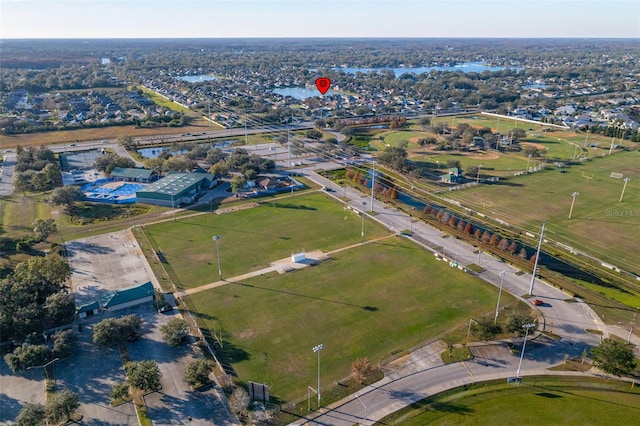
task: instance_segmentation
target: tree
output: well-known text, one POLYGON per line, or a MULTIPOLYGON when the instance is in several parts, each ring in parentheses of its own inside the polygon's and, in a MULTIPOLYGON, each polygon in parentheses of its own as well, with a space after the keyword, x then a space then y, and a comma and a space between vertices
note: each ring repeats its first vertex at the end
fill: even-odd
POLYGON ((196 167, 197 163, 194 161, 182 156, 178 156, 176 157, 172 157, 166 160, 163 165, 163 170, 168 171, 186 172, 190 172, 196 167))
POLYGON ((500 324, 496 324, 492 319, 488 318, 480 318, 474 326, 475 335, 480 339, 486 342, 495 338, 495 336, 502 332, 502 328, 500 324))
POLYGON ((40 404, 26 403, 22 408, 19 414, 16 419, 16 426, 38 426, 45 425, 45 407, 40 404))
POLYGON ((114 385, 110 393, 110 397, 112 401, 119 401, 128 400, 130 396, 129 391, 130 386, 125 380, 125 382, 114 385))
POLYGON ((36 219, 33 225, 33 230, 36 238, 40 241, 47 241, 48 236, 56 232, 57 232, 57 226, 53 218, 49 218, 47 219, 36 219))
POLYGON ((78 395, 68 390, 64 390, 60 392, 57 392, 48 398, 45 408, 46 417, 49 422, 53 424, 57 424, 69 420, 71 416, 80 406, 78 395))
POLYGON ((128 150, 130 150, 135 148, 135 143, 133 137, 129 136, 124 136, 124 135, 116 138, 116 143, 121 146, 128 150))
POLYGON ((114 168, 118 167, 125 168, 132 168, 136 166, 135 162, 131 158, 125 157, 120 156, 114 153, 108 152, 97 158, 94 163, 94 168, 98 171, 103 171, 108 174, 112 172, 114 168))
POLYGON ((481 240, 485 244, 489 242, 491 238, 491 234, 486 230, 485 230, 482 235, 481 240))
POLYGON ((473 226, 471 222, 467 222, 466 226, 465 224, 464 232, 465 234, 470 235, 474 232, 473 226))
POLYGON ((192 361, 187 365, 185 372, 185 381, 191 386, 195 388, 196 387, 210 383, 210 379, 209 376, 213 369, 213 363, 209 360, 200 358, 192 361))
POLYGON ((81 200, 84 194, 83 194, 78 187, 74 186, 65 186, 54 189, 50 197, 49 198, 48 203, 53 206, 59 205, 63 205, 67 207, 73 205, 75 201, 81 200))
POLYGON ((465 174, 468 176, 477 177, 480 169, 479 168, 477 165, 475 165, 467 167, 465 174))
POLYGON ((175 317, 160 327, 163 339, 171 346, 177 346, 181 343, 183 338, 187 336, 189 332, 189 326, 187 322, 181 318, 175 317))
POLYGON ((310 139, 315 140, 319 140, 321 139, 323 135, 321 131, 314 129, 310 129, 305 132, 305 136, 310 139))
MULTIPOLYGON (((506 331, 512 333, 516 334, 520 336, 525 336, 526 330, 523 325, 536 323, 535 322, 534 318, 528 315, 525 315, 513 312, 507 316, 507 321, 505 327, 506 331)), ((529 331, 530 333, 536 330, 537 326, 532 328, 529 331)))
POLYGON ((95 325, 93 329, 93 341, 100 346, 107 346, 116 343, 121 342, 131 335, 139 332, 141 327, 142 321, 137 315, 133 314, 118 318, 106 318, 95 325))
POLYGON ((76 347, 76 343, 78 339, 73 330, 69 329, 64 331, 58 331, 54 334, 52 339, 53 341, 52 356, 59 358, 66 358, 72 356, 74 351, 76 347))
POLYGON ((497 234, 493 234, 490 239, 489 242, 490 245, 494 247, 496 247, 498 244, 500 240, 500 236, 497 234))
POLYGON ((367 358, 357 358, 352 364, 351 368, 353 377, 358 383, 363 384, 371 374, 373 372, 373 368, 369 362, 367 358))
POLYGON ((247 182, 246 181, 245 177, 241 175, 236 175, 232 178, 231 183, 231 187, 233 192, 236 193, 240 190, 244 188, 247 182))
POLYGON ((47 315, 55 325, 69 324, 73 320, 76 311, 75 298, 72 294, 62 292, 58 292, 47 297, 44 306, 44 310, 47 315))
POLYGON ((229 399, 229 407, 233 413, 239 416, 245 416, 247 413, 247 409, 250 403, 250 399, 248 393, 243 389, 237 386, 229 399))
POLYGON ((161 374, 156 360, 146 360, 138 362, 131 362, 127 364, 125 368, 128 381, 132 387, 148 392, 155 391, 161 388, 160 381, 161 374))
POLYGON ((42 365, 49 361, 51 357, 51 351, 47 345, 32 345, 24 342, 22 345, 18 347, 11 353, 5 355, 5 360, 10 369, 14 372, 23 371, 30 367, 42 365))
POLYGON ((619 376, 628 374, 635 369, 636 365, 634 354, 631 348, 623 343, 610 339, 603 339, 599 346, 595 347, 590 350, 592 360, 595 366, 607 373, 619 376))

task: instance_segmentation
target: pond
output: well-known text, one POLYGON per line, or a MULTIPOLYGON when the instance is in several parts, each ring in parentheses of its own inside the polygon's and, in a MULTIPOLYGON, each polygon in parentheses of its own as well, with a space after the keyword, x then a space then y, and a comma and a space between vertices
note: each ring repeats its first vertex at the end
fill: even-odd
MULTIPOLYGON (((136 150, 141 157, 150 159, 159 157, 163 152, 171 150, 170 147, 153 147, 149 148, 140 148, 136 150)), ((208 143, 204 144, 200 144, 197 146, 204 146, 214 148, 222 149, 227 148, 233 144, 236 140, 227 140, 214 144, 208 143)), ((176 155, 185 154, 188 150, 179 150, 175 151, 171 151, 171 155, 176 155)))
POLYGON ((182 76, 174 77, 177 79, 189 82, 190 83, 196 83, 206 81, 210 81, 214 80, 215 81, 219 80, 218 78, 213 76, 207 75, 188 75, 186 76, 182 76))
POLYGON ((428 73, 433 70, 438 71, 461 71, 465 73, 475 72, 476 73, 481 73, 484 71, 488 71, 492 72, 505 70, 507 68, 500 66, 490 66, 480 62, 466 62, 450 66, 411 67, 395 68, 370 68, 348 67, 333 68, 337 71, 343 71, 350 74, 356 74, 357 72, 366 73, 373 71, 378 72, 385 70, 392 70, 398 78, 401 74, 412 73, 417 74, 428 73))

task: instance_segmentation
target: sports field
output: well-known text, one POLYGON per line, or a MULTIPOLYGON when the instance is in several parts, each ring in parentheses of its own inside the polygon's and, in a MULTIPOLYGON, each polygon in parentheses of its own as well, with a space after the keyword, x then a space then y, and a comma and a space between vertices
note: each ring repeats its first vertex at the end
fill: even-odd
MULTIPOLYGON (((220 235, 219 246, 223 277, 235 276, 269 266, 270 262, 288 257, 297 252, 318 250, 329 251, 360 242, 361 232, 361 217, 348 210, 325 194, 318 194, 291 197, 271 202, 263 202, 252 208, 232 213, 205 215, 181 219, 176 222, 167 222, 145 227, 145 234, 156 251, 161 251, 168 262, 164 265, 178 288, 192 288, 218 280, 216 249, 212 236, 220 235)), ((371 239, 387 235, 387 231, 381 226, 365 219, 365 239, 371 239)))
POLYGON ((538 229, 543 221, 548 222, 549 238, 558 238, 578 250, 587 252, 632 271, 640 271, 637 236, 640 232, 640 151, 630 151, 592 159, 580 165, 568 167, 564 174, 553 170, 510 178, 493 185, 484 185, 463 191, 451 192, 447 196, 488 215, 500 218, 512 224, 532 230, 538 229), (624 180, 611 177, 612 171, 630 179, 625 190, 623 202, 619 202, 624 184, 624 180), (568 218, 574 192, 578 192, 571 219, 568 218))
POLYGON ((415 404, 384 419, 381 424, 406 426, 431 424, 444 425, 494 425, 498 424, 525 425, 615 425, 636 424, 640 416, 640 388, 631 389, 630 383, 584 377, 567 378, 561 377, 525 377, 521 385, 508 385, 501 381, 471 385, 469 389, 446 392, 415 404))
MULTIPOLYGON (((464 327, 469 317, 477 318, 495 309, 497 289, 476 278, 436 260, 431 253, 401 237, 393 237, 332 254, 332 259, 312 267, 281 275, 276 273, 260 276, 191 295, 187 300, 203 328, 222 336, 224 359, 232 365, 242 381, 253 381, 270 384, 273 395, 283 401, 304 398, 308 386, 316 386, 317 359, 312 347, 322 343, 322 387, 326 388, 349 376, 352 362, 361 357, 366 357, 374 364, 400 356, 405 351, 458 327, 464 327)), ((512 304, 514 299, 507 295, 506 304, 512 304)))

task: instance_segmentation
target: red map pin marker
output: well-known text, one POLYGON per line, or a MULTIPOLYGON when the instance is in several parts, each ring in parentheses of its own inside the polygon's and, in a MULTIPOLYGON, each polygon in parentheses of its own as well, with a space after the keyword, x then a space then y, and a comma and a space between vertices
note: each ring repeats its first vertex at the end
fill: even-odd
POLYGON ((320 92, 320 93, 324 95, 329 89, 331 85, 331 80, 328 78, 324 77, 320 77, 315 81, 317 88, 320 92))

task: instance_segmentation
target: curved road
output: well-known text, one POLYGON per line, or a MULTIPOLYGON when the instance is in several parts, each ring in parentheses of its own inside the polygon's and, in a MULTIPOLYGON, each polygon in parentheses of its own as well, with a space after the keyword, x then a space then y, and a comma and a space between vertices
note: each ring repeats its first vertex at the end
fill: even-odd
MULTIPOLYGON (((470 348, 475 355, 474 360, 408 372, 398 377, 387 377, 355 394, 346 398, 296 423, 346 426, 378 420, 395 411, 430 395, 468 383, 515 376, 520 358, 499 344, 491 345, 480 345, 470 348)), ((566 302, 571 296, 543 282, 536 279, 533 294, 545 304, 539 307, 545 321, 539 327, 561 337, 558 341, 539 334, 533 339, 528 340, 520 375, 553 374, 545 368, 562 363, 566 353, 571 357, 580 357, 584 349, 598 345, 601 338, 608 336, 606 327, 590 307, 580 301, 566 302), (600 330, 604 335, 589 333, 586 329, 600 330)), ((478 275, 483 279, 499 287, 501 279, 500 272, 505 270, 503 289, 520 298, 528 293, 531 281, 531 274, 516 275, 517 269, 502 261, 482 253, 478 256, 472 246, 453 238, 422 222, 409 223, 409 216, 376 200, 372 206, 376 214, 370 217, 382 224, 392 231, 413 230, 412 239, 433 251, 433 247, 443 247, 437 251, 464 266, 479 262, 486 271, 478 275)), ((335 196, 346 194, 347 203, 358 210, 371 211, 371 197, 353 189, 341 187, 317 174, 310 168, 305 168, 303 172, 317 183, 332 189, 335 196)), ((330 168, 332 164, 317 164, 323 168, 330 168)))

